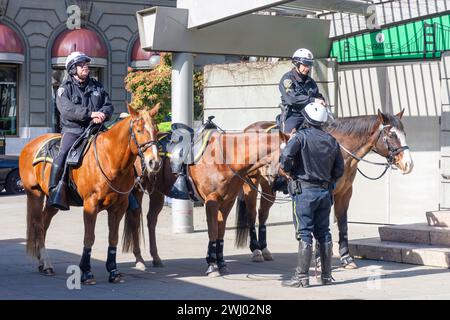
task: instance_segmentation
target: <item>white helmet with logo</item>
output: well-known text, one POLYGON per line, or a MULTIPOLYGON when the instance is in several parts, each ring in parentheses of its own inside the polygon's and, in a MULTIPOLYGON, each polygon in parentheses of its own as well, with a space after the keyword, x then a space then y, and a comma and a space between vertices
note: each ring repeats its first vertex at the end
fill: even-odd
POLYGON ((327 108, 320 103, 314 102, 309 104, 302 110, 302 114, 305 116, 305 120, 310 124, 314 126, 320 126, 325 123, 328 119, 328 115, 329 115, 327 108))
POLYGON ((69 55, 66 59, 65 65, 66 67, 67 72, 68 71, 76 64, 82 62, 90 62, 91 60, 91 58, 84 53, 82 52, 75 51, 70 54, 69 55))
POLYGON ((314 57, 311 51, 305 48, 301 48, 297 50, 293 53, 292 59, 292 63, 297 67, 301 64, 307 65, 311 67, 313 65, 314 61, 314 57))

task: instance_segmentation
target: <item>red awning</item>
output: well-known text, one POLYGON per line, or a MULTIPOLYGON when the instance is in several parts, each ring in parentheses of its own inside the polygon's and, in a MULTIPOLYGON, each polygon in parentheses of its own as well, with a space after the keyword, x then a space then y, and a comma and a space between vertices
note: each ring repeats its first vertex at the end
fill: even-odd
POLYGON ((64 66, 66 57, 73 51, 79 51, 83 52, 92 58, 91 65, 96 66, 106 66, 107 64, 108 52, 106 46, 102 40, 94 31, 87 29, 77 29, 73 30, 67 30, 61 33, 54 42, 52 49, 52 65, 60 65, 64 66))
POLYGON ((140 41, 139 37, 135 42, 132 49, 131 60, 131 67, 139 69, 151 69, 155 67, 159 64, 159 53, 155 52, 145 51, 141 48, 140 41))
POLYGON ((0 23, 0 62, 6 62, 23 63, 24 59, 24 49, 22 41, 18 34, 8 26, 0 23))

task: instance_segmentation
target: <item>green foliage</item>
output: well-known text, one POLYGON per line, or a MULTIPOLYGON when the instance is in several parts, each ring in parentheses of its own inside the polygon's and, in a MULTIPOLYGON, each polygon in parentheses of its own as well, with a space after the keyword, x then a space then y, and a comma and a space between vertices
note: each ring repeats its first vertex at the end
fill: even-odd
MULTIPOLYGON (((125 82, 126 88, 132 95, 132 100, 129 107, 139 110, 145 108, 151 108, 159 102, 161 103, 161 108, 156 118, 157 124, 166 120, 171 108, 171 54, 163 53, 161 55, 160 64, 153 70, 143 70, 136 71, 129 67, 125 82)), ((203 116, 203 75, 201 71, 196 71, 193 78, 194 86, 194 120, 203 116)))

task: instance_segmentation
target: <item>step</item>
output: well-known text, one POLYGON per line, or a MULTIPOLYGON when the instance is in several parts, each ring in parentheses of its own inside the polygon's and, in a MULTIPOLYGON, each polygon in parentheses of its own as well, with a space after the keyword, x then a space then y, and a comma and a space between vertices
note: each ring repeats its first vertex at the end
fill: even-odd
POLYGON ((369 238, 367 239, 358 239, 349 241, 349 249, 351 255, 358 258, 396 262, 420 265, 432 266, 446 268, 450 268, 450 248, 439 246, 431 246, 423 244, 412 244, 388 241, 382 241, 378 238, 369 238))
POLYGON ((407 242, 408 243, 418 243, 431 245, 448 246, 450 247, 450 228, 446 227, 440 227, 432 226, 422 223, 412 224, 384 226, 379 227, 379 233, 381 241, 407 242))
POLYGON ((443 227, 450 227, 450 211, 446 210, 447 211, 432 211, 426 212, 426 216, 428 223, 428 225, 432 226, 443 227))

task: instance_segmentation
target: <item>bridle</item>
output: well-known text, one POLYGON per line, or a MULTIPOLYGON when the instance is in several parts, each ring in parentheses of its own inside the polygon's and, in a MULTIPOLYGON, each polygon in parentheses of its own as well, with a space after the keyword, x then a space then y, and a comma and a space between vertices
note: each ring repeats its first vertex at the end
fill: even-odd
POLYGON ((386 173, 388 168, 394 168, 395 156, 404 151, 409 149, 409 146, 406 145, 395 148, 389 143, 389 140, 384 131, 387 128, 392 127, 392 125, 386 125, 380 124, 379 129, 379 133, 375 143, 371 150, 386 159, 386 163, 382 163, 366 160, 361 157, 359 157, 350 151, 340 144, 341 148, 356 160, 360 161, 374 165, 383 166, 385 167, 384 171, 378 177, 374 178, 370 177, 365 174, 357 167, 358 172, 366 178, 370 180, 377 180, 381 178, 386 173), (376 147, 380 138, 381 137, 388 151, 388 155, 386 156, 382 155, 376 148, 376 147))
MULTIPOLYGON (((141 159, 141 163, 142 169, 141 175, 136 174, 135 182, 129 190, 125 191, 121 191, 116 189, 112 184, 112 182, 106 175, 100 164, 97 151, 97 145, 96 143, 97 137, 100 131, 94 136, 94 152, 96 163, 102 175, 111 189, 117 193, 125 195, 130 193, 134 188, 137 183, 142 190, 143 188, 141 182, 146 170, 145 159, 144 152, 150 147, 154 145, 159 146, 159 140, 149 140, 141 144, 138 143, 136 136, 132 128, 135 121, 140 119, 131 119, 129 128, 130 136, 128 143, 130 145, 131 138, 137 147, 138 155, 141 159)), ((161 166, 158 167, 161 168, 161 166)))

